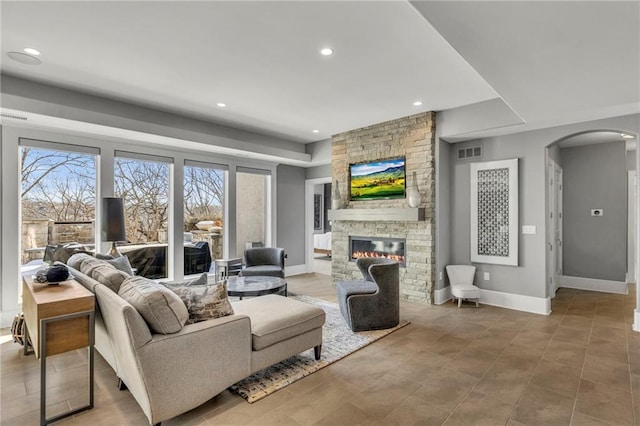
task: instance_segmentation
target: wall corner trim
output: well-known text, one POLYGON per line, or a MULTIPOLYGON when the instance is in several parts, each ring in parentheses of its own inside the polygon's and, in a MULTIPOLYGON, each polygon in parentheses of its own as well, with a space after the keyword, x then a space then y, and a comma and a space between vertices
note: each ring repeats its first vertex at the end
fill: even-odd
POLYGON ((450 300, 451 300, 452 296, 451 295, 450 286, 447 286, 441 289, 436 289, 434 292, 434 304, 437 305, 441 305, 445 303, 450 300))
POLYGON ((521 311, 544 315, 549 315, 551 312, 551 302, 550 298, 542 298, 495 291, 482 289, 481 290, 480 304, 483 304, 521 311))

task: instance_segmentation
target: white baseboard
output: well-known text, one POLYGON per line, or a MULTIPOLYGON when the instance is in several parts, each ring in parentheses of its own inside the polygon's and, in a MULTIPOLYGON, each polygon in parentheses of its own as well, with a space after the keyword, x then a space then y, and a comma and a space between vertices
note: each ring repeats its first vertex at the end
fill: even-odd
POLYGON ((441 289, 436 289, 434 292, 434 304, 439 305, 443 304, 450 300, 452 298, 450 290, 450 286, 447 286, 441 289))
POLYGON ((633 331, 640 332, 640 311, 637 310, 639 309, 635 309, 634 312, 634 322, 632 327, 633 331))
POLYGON ((558 276, 558 287, 563 288, 561 287, 583 290, 595 291, 608 293, 623 294, 628 294, 628 284, 625 282, 606 280, 569 276, 558 276))
POLYGON ((285 276, 290 276, 303 274, 307 273, 307 268, 306 264, 303 264, 299 265, 285 266, 285 276))
POLYGON ((489 290, 481 289, 480 303, 510 309, 544 315, 549 315, 551 312, 551 303, 550 298, 541 298, 529 296, 507 293, 489 290))

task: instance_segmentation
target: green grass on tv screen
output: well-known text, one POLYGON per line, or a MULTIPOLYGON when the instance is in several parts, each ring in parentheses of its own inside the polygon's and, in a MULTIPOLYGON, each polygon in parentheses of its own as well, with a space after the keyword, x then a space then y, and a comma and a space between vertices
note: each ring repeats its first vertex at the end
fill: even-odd
POLYGON ((405 177, 401 170, 396 172, 383 175, 379 174, 372 176, 351 176, 351 200, 361 200, 383 198, 403 198, 405 195, 405 177))

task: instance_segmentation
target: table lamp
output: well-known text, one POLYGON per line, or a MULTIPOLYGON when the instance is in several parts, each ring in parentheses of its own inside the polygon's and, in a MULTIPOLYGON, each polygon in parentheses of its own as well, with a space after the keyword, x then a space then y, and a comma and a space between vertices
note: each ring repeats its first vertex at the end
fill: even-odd
POLYGON ((124 215, 124 208, 123 199, 118 197, 103 197, 102 214, 102 221, 103 241, 112 242, 112 246, 108 254, 114 257, 119 257, 123 255, 118 250, 116 244, 119 241, 126 241, 126 235, 124 215))

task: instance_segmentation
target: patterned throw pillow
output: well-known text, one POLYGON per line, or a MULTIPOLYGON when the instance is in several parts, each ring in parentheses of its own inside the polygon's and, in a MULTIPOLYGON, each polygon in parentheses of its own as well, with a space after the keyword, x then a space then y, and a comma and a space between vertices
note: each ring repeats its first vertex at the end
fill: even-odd
POLYGON ((206 272, 198 279, 178 285, 174 284, 167 284, 167 287, 179 296, 186 306, 189 313, 189 317, 187 324, 199 322, 234 314, 233 309, 228 299, 226 280, 213 284, 206 284, 206 272))

